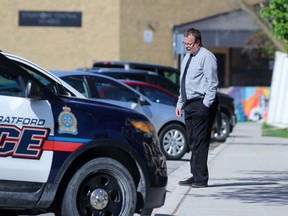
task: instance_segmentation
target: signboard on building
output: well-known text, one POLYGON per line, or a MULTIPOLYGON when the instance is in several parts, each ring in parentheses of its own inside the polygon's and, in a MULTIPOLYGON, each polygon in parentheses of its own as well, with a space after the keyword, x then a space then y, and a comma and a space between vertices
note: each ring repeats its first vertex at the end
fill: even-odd
POLYGON ((144 42, 149 43, 151 43, 153 40, 153 31, 151 30, 144 30, 143 37, 144 42))
POLYGON ((82 13, 80 12, 74 12, 52 11, 19 11, 19 26, 46 26, 67 27, 81 27, 82 21, 82 13))

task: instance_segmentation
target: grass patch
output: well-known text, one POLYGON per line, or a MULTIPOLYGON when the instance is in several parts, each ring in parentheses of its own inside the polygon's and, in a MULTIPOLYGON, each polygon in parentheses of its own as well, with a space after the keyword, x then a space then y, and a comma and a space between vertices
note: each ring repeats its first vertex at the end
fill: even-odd
POLYGON ((266 124, 268 123, 263 123, 262 126, 262 136, 270 136, 279 137, 288 138, 288 128, 280 128, 270 125, 266 124))

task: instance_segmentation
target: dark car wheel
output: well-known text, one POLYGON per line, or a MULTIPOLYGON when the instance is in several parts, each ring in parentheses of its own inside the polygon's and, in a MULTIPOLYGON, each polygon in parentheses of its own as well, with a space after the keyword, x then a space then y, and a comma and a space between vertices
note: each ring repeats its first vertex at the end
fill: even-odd
POLYGON ((188 150, 188 145, 186 131, 182 126, 175 124, 171 124, 162 129, 159 135, 160 146, 162 151, 165 155, 167 159, 172 160, 177 160, 181 159, 188 150))
POLYGON ((228 117, 225 113, 221 112, 221 123, 219 124, 215 124, 216 126, 214 128, 212 135, 212 140, 216 141, 217 142, 225 142, 228 136, 229 136, 230 130, 230 122, 228 117))
POLYGON ((61 207, 61 215, 64 216, 79 215, 83 216, 94 215, 133 215, 136 204, 136 192, 135 185, 131 176, 127 169, 122 164, 115 160, 110 158, 96 158, 83 165, 75 174, 71 179, 66 189, 61 207))

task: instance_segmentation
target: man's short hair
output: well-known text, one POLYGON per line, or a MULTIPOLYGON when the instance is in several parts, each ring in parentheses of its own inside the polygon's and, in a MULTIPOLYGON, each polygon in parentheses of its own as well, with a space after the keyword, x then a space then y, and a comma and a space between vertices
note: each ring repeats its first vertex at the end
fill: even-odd
POLYGON ((188 37, 189 35, 193 35, 195 38, 195 42, 199 42, 200 45, 202 45, 201 33, 198 29, 192 28, 189 29, 184 32, 184 37, 188 37))

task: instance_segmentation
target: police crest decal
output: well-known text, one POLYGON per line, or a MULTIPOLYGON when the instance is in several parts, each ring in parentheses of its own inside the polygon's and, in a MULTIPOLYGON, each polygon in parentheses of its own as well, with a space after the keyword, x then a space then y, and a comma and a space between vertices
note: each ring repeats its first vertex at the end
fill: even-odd
POLYGON ((73 113, 71 112, 71 108, 70 108, 66 106, 61 108, 64 110, 59 114, 58 120, 59 126, 58 133, 62 134, 65 133, 76 135, 78 134, 77 125, 77 120, 73 113))

